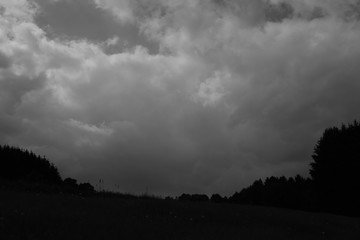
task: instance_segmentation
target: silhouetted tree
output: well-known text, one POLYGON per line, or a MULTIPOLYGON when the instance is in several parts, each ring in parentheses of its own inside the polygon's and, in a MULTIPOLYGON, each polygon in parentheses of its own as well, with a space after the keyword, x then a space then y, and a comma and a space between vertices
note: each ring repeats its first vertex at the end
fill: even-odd
POLYGON ((360 169, 360 124, 355 120, 352 124, 347 125, 342 125, 340 128, 336 127, 332 127, 325 130, 322 136, 315 146, 312 157, 314 161, 311 164, 310 174, 319 194, 319 205, 329 209, 345 212, 354 211, 360 213, 359 203, 360 199, 359 195, 360 183, 359 173, 360 169))
POLYGON ((78 187, 77 180, 72 178, 67 178, 63 180, 64 184, 72 187, 78 187))
POLYGON ((229 197, 228 202, 235 203, 264 205, 302 209, 309 210, 320 210, 359 216, 360 214, 360 195, 358 192, 360 188, 360 179, 357 174, 360 170, 360 126, 359 122, 355 121, 348 125, 343 125, 339 128, 333 127, 326 129, 314 148, 314 152, 312 156, 314 162, 311 163, 310 173, 311 177, 306 179, 299 175, 287 179, 286 177, 273 177, 266 178, 264 182, 260 179, 255 181, 251 186, 245 188, 229 197))
POLYGON ((211 202, 222 203, 220 202, 224 202, 227 200, 224 198, 219 194, 212 194, 211 198, 210 199, 211 202))
POLYGON ((63 182, 63 190, 67 193, 71 193, 75 194, 80 193, 79 185, 78 184, 76 179, 70 178, 65 178, 63 182))
POLYGON ((89 183, 83 183, 79 184, 79 189, 80 193, 85 194, 91 194, 95 192, 95 190, 93 186, 89 183))
POLYGON ((264 185, 262 180, 260 179, 258 180, 257 180, 250 186, 241 190, 240 192, 236 192, 229 198, 229 202, 235 203, 250 204, 263 204, 264 185))
POLYGON ((309 179, 305 179, 298 175, 294 178, 278 177, 271 176, 273 177, 266 178, 264 182, 260 179, 255 181, 252 185, 248 187, 243 189, 239 192, 234 193, 229 199, 228 202, 235 203, 247 204, 264 205, 271 206, 292 208, 301 209, 312 209, 313 201, 312 181, 309 179))
POLYGON ((190 201, 191 199, 191 195, 189 194, 184 193, 180 195, 177 199, 181 201, 190 201))
POLYGON ((182 195, 178 197, 178 200, 183 201, 197 201, 204 202, 209 201, 209 197, 207 195, 203 194, 187 194, 183 193, 182 195))
POLYGON ((203 194, 192 194, 191 196, 191 200, 194 201, 206 202, 209 201, 209 197, 207 195, 203 194))
POLYGON ((59 173, 57 168, 44 157, 40 157, 29 151, 14 147, 6 146, 0 146, 0 178, 11 181, 15 181, 22 180, 28 182, 35 182, 55 184, 59 184, 62 180, 59 173))
POLYGON ((14 147, 0 145, 0 185, 5 189, 48 192, 56 192, 89 195, 95 193, 94 187, 89 183, 84 183, 78 184, 76 179, 68 178, 62 180, 56 167, 52 164, 44 157, 40 157, 29 151, 14 147))

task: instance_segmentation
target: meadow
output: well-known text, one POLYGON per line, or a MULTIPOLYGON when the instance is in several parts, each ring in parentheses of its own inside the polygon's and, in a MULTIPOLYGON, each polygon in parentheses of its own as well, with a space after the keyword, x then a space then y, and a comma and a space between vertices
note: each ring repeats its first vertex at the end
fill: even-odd
POLYGON ((63 240, 100 239, 245 239, 280 239, 360 239, 360 218, 356 218, 320 213, 316 213, 277 208, 223 203, 195 202, 155 199, 125 199, 116 197, 102 196, 84 197, 77 195, 6 191, 0 190, 0 239, 8 240, 17 239, 25 240, 30 239, 38 240, 45 239, 63 240))

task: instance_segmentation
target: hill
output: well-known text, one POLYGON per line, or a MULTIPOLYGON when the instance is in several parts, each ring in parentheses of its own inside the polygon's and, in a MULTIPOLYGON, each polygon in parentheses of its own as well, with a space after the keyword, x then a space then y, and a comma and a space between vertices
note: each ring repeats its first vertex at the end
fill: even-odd
POLYGON ((89 239, 158 239, 248 239, 348 239, 360 239, 360 219, 328 214, 310 213, 299 211, 257 206, 250 206, 235 204, 222 204, 159 200, 128 199, 99 197, 92 197, 84 198, 77 195, 46 194, 24 193, 14 192, 10 194, 0 190, 0 239, 89 239))

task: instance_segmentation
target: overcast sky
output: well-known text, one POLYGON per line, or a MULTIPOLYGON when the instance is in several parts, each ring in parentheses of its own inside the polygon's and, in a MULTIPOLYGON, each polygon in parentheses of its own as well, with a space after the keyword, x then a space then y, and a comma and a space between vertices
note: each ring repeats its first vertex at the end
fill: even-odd
POLYGON ((45 156, 57 165, 63 177, 71 177, 96 184, 101 177, 107 186, 124 192, 141 193, 147 191, 154 194, 205 193, 232 194, 261 177, 300 174, 307 177, 313 147, 325 128, 359 119, 360 91, 360 0, 84 0, 0 0, 0 144, 8 144, 26 148, 45 156))

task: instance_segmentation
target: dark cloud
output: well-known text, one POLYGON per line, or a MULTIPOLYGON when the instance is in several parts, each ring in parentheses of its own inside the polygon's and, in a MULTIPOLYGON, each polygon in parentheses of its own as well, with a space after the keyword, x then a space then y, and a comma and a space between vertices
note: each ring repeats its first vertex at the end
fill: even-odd
POLYGON ((44 78, 42 77, 35 79, 28 78, 24 76, 17 76, 11 73, 3 73, 0 81, 0 85, 1 101, 2 111, 6 113, 11 113, 15 111, 18 106, 22 104, 23 99, 25 95, 40 88, 44 85, 44 78))
POLYGON ((289 3, 283 2, 276 4, 271 4, 271 2, 267 2, 267 4, 264 11, 265 18, 267 21, 274 22, 280 22, 284 20, 285 19, 289 19, 293 18, 294 14, 294 10, 292 6, 289 3))
POLYGON ((24 131, 24 129, 22 125, 22 122, 17 118, 13 116, 6 114, 5 115, 4 113, 0 115, 0 144, 9 144, 8 139, 9 136, 12 136, 20 133, 24 131))
POLYGON ((11 59, 6 56, 5 54, 0 51, 0 68, 4 69, 8 68, 11 64, 11 59))
POLYGON ((100 43, 104 42, 104 48, 108 54, 124 51, 127 48, 132 48, 137 45, 141 45, 149 49, 149 52, 154 54, 158 52, 158 47, 157 43, 147 39, 140 31, 138 26, 134 23, 123 24, 116 20, 113 16, 108 14, 105 10, 98 8, 93 1, 83 0, 71 1, 67 0, 51 1, 34 0, 39 6, 39 12, 35 17, 35 21, 41 28, 45 29, 51 38, 70 39, 81 39, 85 38, 91 41, 100 43), (106 43, 108 39, 114 39, 115 36, 118 40, 109 47, 106 43))
MULTIPOLYGON (((344 14, 351 1, 281 1, 198 1, 98 0, 91 2, 77 1, 38 2, 40 8, 27 11, 27 0, 2 4, 7 13, 0 18, 0 142, 26 147, 47 156, 59 166, 62 174, 95 183, 102 177, 109 188, 138 193, 148 190, 153 193, 176 194, 183 192, 197 192, 230 194, 249 184, 256 178, 277 175, 307 174, 313 147, 325 128, 358 118, 359 69, 356 64, 360 61, 360 30, 356 17, 346 18, 344 14), (117 52, 117 44, 122 41, 121 34, 136 29, 157 41, 161 48, 161 52, 150 54, 141 46, 117 52), (54 30, 54 36, 44 30, 46 23, 54 30), (80 17, 75 10, 85 14, 80 17), (96 21, 85 21, 90 17, 96 21), (62 33, 69 37, 61 38, 62 33)), ((133 43, 147 45, 140 34, 133 43)))

